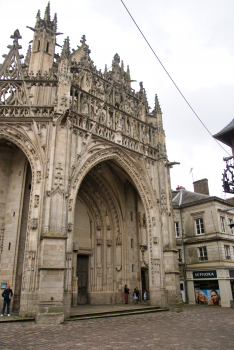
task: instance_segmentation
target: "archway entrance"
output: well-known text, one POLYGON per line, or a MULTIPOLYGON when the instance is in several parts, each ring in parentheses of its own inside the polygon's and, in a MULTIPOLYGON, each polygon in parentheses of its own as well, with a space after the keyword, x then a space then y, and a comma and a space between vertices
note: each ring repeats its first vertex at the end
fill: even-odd
POLYGON ((136 285, 142 291, 142 268, 148 271, 148 257, 145 210, 139 194, 131 178, 116 160, 112 159, 98 164, 90 170, 81 183, 76 200, 74 219, 73 242, 73 305, 88 303, 93 304, 108 304, 124 302, 124 285, 129 284, 131 296, 136 285))
POLYGON ((20 302, 22 277, 25 246, 28 219, 29 203, 31 187, 32 174, 30 165, 26 156, 14 143, 4 139, 0 139, 0 194, 0 221, 1 233, 0 240, 1 244, 0 259, 1 266, 0 273, 0 279, 2 283, 11 284, 14 294, 13 304, 12 306, 14 310, 19 310, 20 302))

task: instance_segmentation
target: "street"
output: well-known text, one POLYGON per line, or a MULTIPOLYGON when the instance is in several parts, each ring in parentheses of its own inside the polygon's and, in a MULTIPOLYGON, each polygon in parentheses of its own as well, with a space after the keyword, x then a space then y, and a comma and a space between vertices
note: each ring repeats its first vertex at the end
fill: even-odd
POLYGON ((46 326, 38 325, 32 322, 20 323, 4 323, 0 324, 0 350, 31 349, 39 350, 44 349, 127 349, 154 349, 177 350, 192 350, 196 349, 203 350, 212 349, 233 350, 234 310, 229 308, 212 307, 204 306, 187 306, 186 304, 182 313, 166 312, 147 314, 115 317, 96 319, 77 321, 67 321, 63 325, 55 326, 46 326))

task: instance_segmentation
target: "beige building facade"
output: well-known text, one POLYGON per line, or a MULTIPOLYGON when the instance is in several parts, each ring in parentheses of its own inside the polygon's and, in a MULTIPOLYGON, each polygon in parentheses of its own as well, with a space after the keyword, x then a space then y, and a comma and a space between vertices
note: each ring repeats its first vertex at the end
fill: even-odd
POLYGON ((126 71, 117 53, 114 57, 111 70, 102 72, 97 70, 90 57, 90 50, 83 35, 79 49, 70 51, 69 38, 65 38, 61 55, 55 54, 57 30, 57 15, 51 20, 49 4, 42 19, 38 10, 35 27, 29 27, 33 33, 33 40, 25 58, 19 53, 21 36, 17 29, 11 37, 13 42, 0 67, 0 226, 1 230, 0 281, 2 289, 9 282, 14 292, 12 306, 20 315, 35 316, 38 323, 61 323, 70 313, 70 306, 80 304, 107 304, 124 302, 123 288, 127 283, 132 293, 135 287, 149 290, 150 305, 175 306, 180 305, 179 273, 173 221, 169 168, 172 164, 167 159, 161 109, 156 95, 154 111, 150 113, 145 91, 141 82, 139 92, 132 90, 129 67, 126 71))
POLYGON ((180 281, 183 300, 191 304, 208 304, 212 305, 211 294, 213 290, 217 291, 221 300, 219 303, 222 307, 230 307, 230 301, 234 300, 234 229, 229 226, 234 220, 234 210, 233 203, 223 199, 209 195, 208 184, 208 179, 198 180, 194 189, 201 193, 186 191, 183 187, 173 192, 173 198, 175 233, 177 246, 180 271, 180 281), (199 300, 199 295, 203 295, 204 300, 199 300))

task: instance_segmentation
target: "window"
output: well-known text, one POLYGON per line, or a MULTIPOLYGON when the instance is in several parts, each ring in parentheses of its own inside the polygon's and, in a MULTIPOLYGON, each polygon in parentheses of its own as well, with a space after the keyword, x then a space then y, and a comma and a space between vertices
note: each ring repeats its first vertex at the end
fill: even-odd
POLYGON ((40 49, 40 40, 38 40, 38 52, 40 49))
POLYGON ((50 52, 49 51, 49 42, 47 42, 46 49, 46 53, 50 52))
POLYGON ((177 222, 175 222, 175 237, 178 238, 179 236, 179 223, 177 222))
POLYGON ((203 219, 201 218, 195 220, 196 227, 196 231, 197 235, 205 234, 204 233, 204 228, 203 219))
MULTIPOLYGON (((229 226, 230 228, 230 234, 234 235, 232 234, 234 234, 233 229, 234 228, 229 226)), ((229 219, 229 225, 233 223, 233 220, 231 219, 229 219)))
POLYGON ((221 225, 221 232, 223 233, 227 232, 225 230, 225 218, 224 217, 220 217, 221 225))
POLYGON ((199 247, 198 249, 199 261, 201 261, 208 260, 207 251, 207 250, 206 246, 202 246, 204 247, 199 247))
POLYGON ((181 262, 182 262, 182 253, 181 249, 178 249, 178 254, 177 252, 178 256, 178 261, 181 262))
POLYGON ((133 248, 133 239, 131 239, 131 248, 133 248))
POLYGON ((226 245, 224 245, 225 258, 228 260, 230 260, 230 246, 226 245))

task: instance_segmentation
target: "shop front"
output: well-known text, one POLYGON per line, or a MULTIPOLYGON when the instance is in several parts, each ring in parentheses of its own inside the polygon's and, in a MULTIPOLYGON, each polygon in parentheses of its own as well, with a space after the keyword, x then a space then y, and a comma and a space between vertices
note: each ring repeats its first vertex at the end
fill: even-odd
POLYGON ((234 293, 234 270, 223 269, 209 270, 191 270, 186 271, 187 282, 188 296, 189 304, 196 304, 227 307, 230 307, 230 300, 233 300, 234 293))

